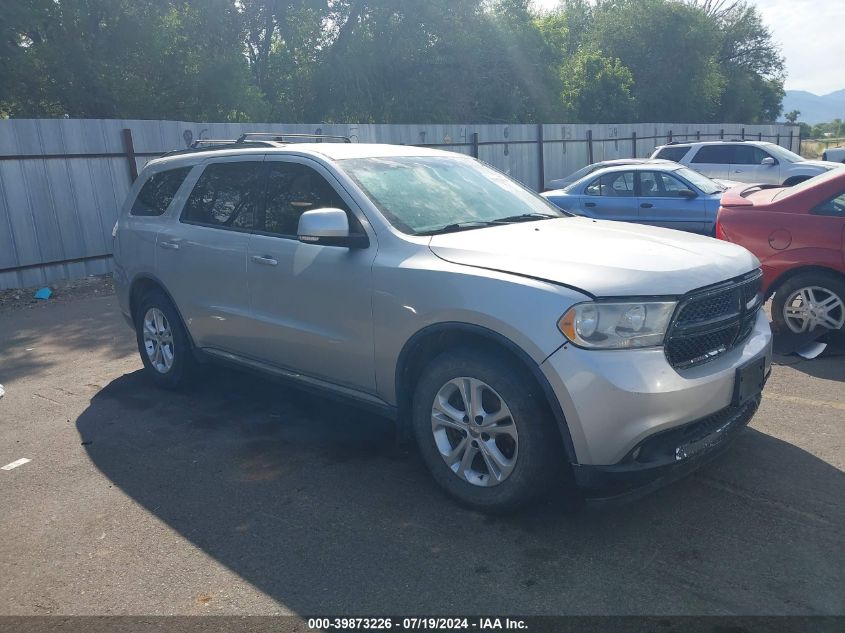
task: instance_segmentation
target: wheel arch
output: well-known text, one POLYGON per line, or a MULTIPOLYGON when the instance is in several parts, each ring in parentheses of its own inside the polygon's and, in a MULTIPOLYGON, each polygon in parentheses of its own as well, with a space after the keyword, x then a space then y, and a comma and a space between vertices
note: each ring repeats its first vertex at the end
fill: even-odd
POLYGON ((154 290, 158 290, 164 293, 171 303, 179 317, 192 349, 196 349, 195 343, 178 306, 172 295, 163 283, 155 275, 145 273, 137 276, 131 282, 128 295, 129 299, 129 307, 133 325, 135 328, 136 316, 136 312, 140 301, 145 293, 154 290))
POLYGON ((845 282, 845 273, 830 267, 814 264, 791 268, 780 275, 769 286, 766 291, 765 299, 772 297, 782 286, 790 280, 799 275, 810 273, 832 274, 845 282))
POLYGON ((400 424, 409 425, 413 386, 427 364, 442 352, 457 345, 478 347, 487 350, 492 350, 518 363, 532 378, 540 389, 549 408, 555 419, 566 456, 571 464, 578 463, 574 446, 564 414, 551 386, 537 364, 526 351, 508 338, 499 333, 479 325, 457 322, 448 322, 428 326, 418 331, 406 341, 399 355, 395 372, 395 387, 400 424))

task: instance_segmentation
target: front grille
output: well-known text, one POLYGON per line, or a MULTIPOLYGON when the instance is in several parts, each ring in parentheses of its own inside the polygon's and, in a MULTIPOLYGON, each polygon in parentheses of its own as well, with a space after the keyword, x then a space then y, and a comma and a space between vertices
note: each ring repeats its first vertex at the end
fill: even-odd
POLYGON ((735 294, 726 292, 712 296, 689 302, 681 310, 678 317, 678 321, 685 324, 690 324, 730 315, 736 312, 737 308, 737 300, 735 294))
POLYGON ((760 291, 762 282, 760 270, 746 276, 694 292, 681 302, 668 332, 665 347, 668 360, 677 369, 684 369, 710 361, 732 349, 750 335, 761 303, 760 291))

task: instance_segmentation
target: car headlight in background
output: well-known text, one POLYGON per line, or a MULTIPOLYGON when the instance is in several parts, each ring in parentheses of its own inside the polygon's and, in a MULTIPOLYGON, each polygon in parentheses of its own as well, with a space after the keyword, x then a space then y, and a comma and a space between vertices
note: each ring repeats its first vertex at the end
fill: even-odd
POLYGON ((587 302, 574 305, 558 320, 558 327, 565 336, 575 344, 586 348, 607 349, 619 349, 661 346, 677 302, 625 302, 587 302))

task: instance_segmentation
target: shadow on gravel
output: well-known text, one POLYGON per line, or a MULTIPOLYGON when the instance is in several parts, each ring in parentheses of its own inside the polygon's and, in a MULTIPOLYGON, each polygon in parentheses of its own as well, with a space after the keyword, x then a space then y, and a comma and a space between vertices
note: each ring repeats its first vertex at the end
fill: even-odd
POLYGON ((845 611, 841 588, 845 583, 843 549, 845 474, 794 446, 753 430, 745 431, 726 454, 692 477, 629 506, 600 511, 575 511, 558 502, 507 518, 488 517, 456 506, 436 489, 415 453, 396 453, 390 421, 246 374, 222 371, 211 374, 204 385, 184 394, 153 389, 138 371, 115 380, 98 393, 75 423, 94 464, 129 496, 182 536, 287 608, 299 614, 470 614, 739 613, 747 614, 838 613, 845 611))

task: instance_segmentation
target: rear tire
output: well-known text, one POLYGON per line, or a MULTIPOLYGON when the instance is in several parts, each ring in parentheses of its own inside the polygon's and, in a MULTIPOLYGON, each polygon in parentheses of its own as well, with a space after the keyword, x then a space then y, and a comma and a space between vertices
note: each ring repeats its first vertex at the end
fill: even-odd
POLYGON ((479 510, 496 513, 511 512, 548 494, 556 484, 563 488, 566 464, 558 429, 540 390, 528 374, 507 357, 471 348, 466 348, 440 354, 424 370, 415 390, 412 406, 412 421, 415 437, 424 461, 435 480, 448 494, 463 503, 479 510))
POLYGON ((820 271, 798 274, 785 282, 775 293, 772 305, 772 316, 778 331, 786 333, 795 333, 812 332, 821 326, 833 331, 842 332, 845 321, 845 279, 834 274, 820 271))
POLYGON ((146 373, 159 388, 175 389, 186 385, 196 373, 197 367, 190 340, 179 315, 171 301, 162 290, 150 290, 139 301, 135 316, 136 337, 139 351, 146 373))

